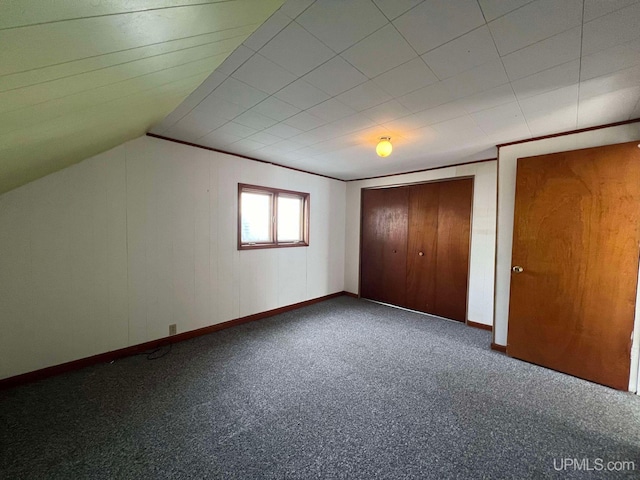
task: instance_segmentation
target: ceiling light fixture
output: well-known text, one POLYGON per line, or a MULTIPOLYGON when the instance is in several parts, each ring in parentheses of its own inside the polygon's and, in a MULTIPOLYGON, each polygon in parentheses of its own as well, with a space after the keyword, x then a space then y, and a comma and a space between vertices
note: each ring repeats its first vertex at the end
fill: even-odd
POLYGON ((390 155, 392 151, 391 137, 380 137, 380 140, 376 147, 376 151, 377 155, 384 158, 390 155))

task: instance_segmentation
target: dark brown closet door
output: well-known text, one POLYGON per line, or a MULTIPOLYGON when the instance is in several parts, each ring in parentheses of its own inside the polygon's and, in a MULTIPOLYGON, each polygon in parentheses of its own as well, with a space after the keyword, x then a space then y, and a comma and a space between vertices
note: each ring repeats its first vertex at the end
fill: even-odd
POLYGON ((408 188, 403 187, 363 190, 361 209, 362 213, 361 250, 361 295, 366 298, 396 305, 404 305, 406 294, 406 271, 408 204, 408 188))
POLYGON ((439 187, 440 183, 427 183, 409 187, 409 222, 407 259, 406 300, 406 307, 411 309, 425 312, 434 313, 436 308, 436 262, 437 258, 439 187))
POLYGON ((431 313, 446 318, 466 322, 470 245, 470 235, 473 189, 473 179, 452 180, 438 183, 439 189, 437 240, 435 308, 431 313))
POLYGON ((638 270, 638 256, 640 240, 640 153, 635 142, 519 159, 517 169, 507 352, 511 356, 622 390, 627 390, 629 381, 631 334, 633 329, 638 270))

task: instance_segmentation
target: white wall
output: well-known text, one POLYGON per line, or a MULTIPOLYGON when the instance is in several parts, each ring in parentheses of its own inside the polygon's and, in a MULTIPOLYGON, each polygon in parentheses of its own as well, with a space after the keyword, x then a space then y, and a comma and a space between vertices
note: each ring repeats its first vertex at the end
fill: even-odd
MULTIPOLYGON (((494 326, 495 344, 507 345, 509 299, 510 289, 513 224, 515 193, 516 167, 518 158, 579 149, 626 142, 640 139, 640 122, 627 125, 607 128, 519 144, 500 148, 498 162, 498 225, 496 271, 495 313, 494 326)), ((632 370, 630 390, 636 391, 637 387, 638 358, 640 348, 638 323, 640 302, 636 302, 636 324, 632 354, 632 370)))
POLYGON ((491 325, 493 320, 493 313, 496 203, 496 161, 485 162, 403 175, 347 183, 345 270, 345 290, 358 294, 359 282, 360 201, 362 188, 378 186, 397 185, 466 176, 474 176, 474 191, 472 220, 468 310, 468 320, 479 323, 491 325))
POLYGON ((179 333, 344 290, 345 183, 148 137, 140 138, 0 196, 0 378, 3 378, 167 336, 169 324, 176 323, 179 333), (257 184, 311 193, 310 247, 237 251, 237 182, 257 184))

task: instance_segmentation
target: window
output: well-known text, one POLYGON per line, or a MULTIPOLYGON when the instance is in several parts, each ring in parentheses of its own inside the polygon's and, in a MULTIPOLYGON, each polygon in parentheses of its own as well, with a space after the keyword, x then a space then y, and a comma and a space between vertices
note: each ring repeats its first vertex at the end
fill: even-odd
POLYGON ((239 196, 238 209, 238 249, 246 249, 309 246, 309 193, 304 193, 251 185, 239 184, 238 189, 239 196))

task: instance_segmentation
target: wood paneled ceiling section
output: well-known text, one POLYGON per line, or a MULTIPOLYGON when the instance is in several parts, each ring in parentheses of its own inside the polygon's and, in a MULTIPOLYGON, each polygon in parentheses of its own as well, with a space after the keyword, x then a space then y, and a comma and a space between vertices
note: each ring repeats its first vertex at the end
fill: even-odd
POLYGON ((205 83, 209 89, 198 89, 161 123, 152 129, 152 133, 343 179, 368 177, 495 157, 497 144, 640 117, 640 2, 636 0, 314 0, 289 0, 217 69, 205 83), (385 159, 375 156, 375 146, 380 136, 391 136, 395 151, 385 159))
POLYGON ((0 0, 0 193, 67 166, 141 135, 163 118, 208 77, 215 68, 282 4, 282 0, 121 0, 99 1, 75 0, 0 0))

